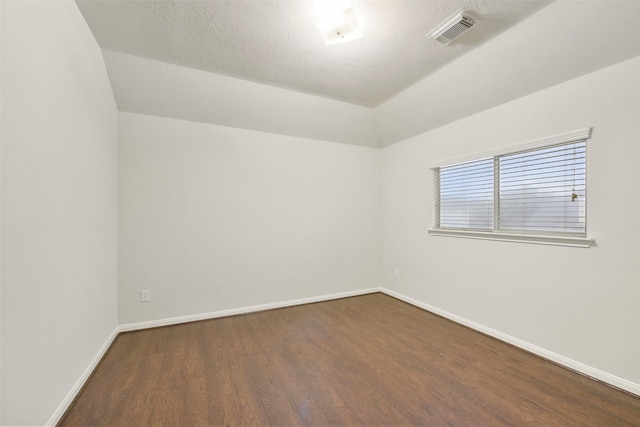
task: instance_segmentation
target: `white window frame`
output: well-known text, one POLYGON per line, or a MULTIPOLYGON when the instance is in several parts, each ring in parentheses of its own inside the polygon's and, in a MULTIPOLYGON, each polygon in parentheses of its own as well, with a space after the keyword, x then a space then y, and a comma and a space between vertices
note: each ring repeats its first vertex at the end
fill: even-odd
MULTIPOLYGON (((539 244, 566 246, 588 248, 593 244, 594 239, 590 237, 574 236, 561 233, 546 232, 542 233, 532 232, 511 232, 499 229, 495 230, 478 230, 444 229, 433 226, 428 231, 429 235, 436 236, 465 238, 539 244)), ((435 170, 452 164, 468 162, 485 158, 506 155, 522 151, 541 148, 554 145, 568 143, 575 141, 588 140, 591 136, 592 128, 584 128, 535 140, 488 152, 480 153, 447 161, 439 162, 431 167, 435 178, 435 170)), ((434 219, 437 223, 439 215, 438 206, 434 206, 434 219)))

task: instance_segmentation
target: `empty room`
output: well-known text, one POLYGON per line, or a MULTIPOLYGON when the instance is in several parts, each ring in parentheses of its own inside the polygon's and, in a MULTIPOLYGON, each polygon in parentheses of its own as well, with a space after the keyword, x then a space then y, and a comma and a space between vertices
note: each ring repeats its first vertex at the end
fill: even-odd
POLYGON ((356 0, 64 0, 34 1, 0 0, 0 424, 4 426, 363 425, 499 426, 640 425, 640 166, 640 1, 356 0))

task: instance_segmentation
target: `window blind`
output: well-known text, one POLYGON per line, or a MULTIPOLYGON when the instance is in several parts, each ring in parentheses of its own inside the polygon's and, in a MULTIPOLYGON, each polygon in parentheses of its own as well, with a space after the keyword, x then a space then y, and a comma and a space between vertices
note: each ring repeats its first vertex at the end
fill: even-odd
POLYGON ((577 233, 586 233, 586 141, 579 141, 574 143, 499 157, 499 208, 497 228, 508 230, 520 230, 577 233))
POLYGON ((491 157, 435 168, 436 220, 436 228, 445 229, 524 232, 581 235, 586 235, 586 139, 491 157))
POLYGON ((439 171, 439 228, 480 229, 491 229, 493 224, 494 162, 492 158, 488 158, 457 165, 442 167, 439 171))

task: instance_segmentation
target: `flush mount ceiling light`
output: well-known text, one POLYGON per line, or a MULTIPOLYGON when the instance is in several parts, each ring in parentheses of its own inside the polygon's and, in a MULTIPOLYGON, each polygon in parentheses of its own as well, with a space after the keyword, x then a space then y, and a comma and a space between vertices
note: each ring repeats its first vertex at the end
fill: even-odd
POLYGON ((320 0, 315 3, 314 10, 314 18, 313 22, 320 31, 323 37, 324 43, 328 46, 355 40, 362 37, 362 36, 351 0, 320 0))

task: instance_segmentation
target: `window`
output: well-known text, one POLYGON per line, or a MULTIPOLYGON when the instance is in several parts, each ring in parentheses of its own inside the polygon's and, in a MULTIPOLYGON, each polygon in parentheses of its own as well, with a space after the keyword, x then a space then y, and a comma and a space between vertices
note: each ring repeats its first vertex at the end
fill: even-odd
POLYGON ((566 244, 574 246, 589 246, 592 240, 586 238, 586 141, 590 136, 590 128, 536 141, 507 153, 498 153, 434 168, 435 196, 435 225, 430 234, 524 241, 536 243, 566 244))

